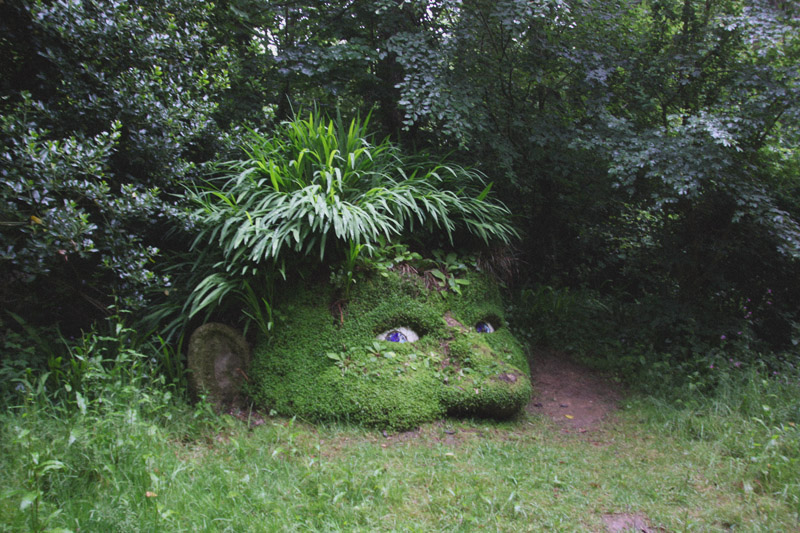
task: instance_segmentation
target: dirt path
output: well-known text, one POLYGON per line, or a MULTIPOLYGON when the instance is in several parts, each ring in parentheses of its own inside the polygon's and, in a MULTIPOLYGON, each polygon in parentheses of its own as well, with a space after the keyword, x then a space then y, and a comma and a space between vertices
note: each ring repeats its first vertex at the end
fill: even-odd
MULTIPOLYGON (((599 430, 604 419, 612 415, 622 397, 621 386, 613 381, 602 377, 597 372, 575 362, 563 353, 552 351, 539 350, 535 352, 532 365, 532 378, 534 386, 534 396, 527 407, 528 412, 535 414, 543 414, 556 421, 564 433, 590 433, 594 430, 599 430)), ((604 527, 604 533, 619 533, 633 531, 641 533, 654 533, 666 531, 661 528, 652 526, 650 520, 645 514, 635 512, 606 513, 600 517, 604 527)))
POLYGON ((534 397, 526 408, 530 414, 544 414, 560 424, 566 433, 584 433, 595 429, 605 417, 615 410, 621 397, 619 384, 601 377, 596 372, 574 362, 561 352, 538 350, 534 355, 532 366, 532 376, 534 388, 534 397))

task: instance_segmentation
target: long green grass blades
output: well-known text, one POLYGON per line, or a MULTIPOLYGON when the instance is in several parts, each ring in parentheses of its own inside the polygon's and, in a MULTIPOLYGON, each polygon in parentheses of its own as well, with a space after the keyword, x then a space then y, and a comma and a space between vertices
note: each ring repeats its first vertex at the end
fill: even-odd
POLYGON ((316 256, 323 262, 327 251, 344 258, 352 245, 375 245, 379 239, 391 240, 419 232, 444 234, 452 242, 455 231, 461 229, 488 243, 508 243, 517 237, 507 208, 489 197, 491 184, 486 185, 478 172, 455 165, 402 155, 397 146, 386 139, 376 143, 368 131, 369 118, 352 120, 348 125, 339 117, 333 120, 311 113, 280 125, 270 136, 251 129, 242 147, 245 158, 220 164, 221 173, 193 191, 200 230, 194 243, 195 250, 210 246, 222 253, 225 276, 209 274, 195 288, 190 305, 193 315, 205 308, 213 308, 240 283, 230 279, 270 266, 290 252, 316 256))
POLYGON ((212 273, 203 279, 197 286, 191 295, 188 304, 189 306, 189 318, 193 317, 199 312, 212 306, 215 302, 219 302, 230 292, 236 288, 229 278, 219 273, 212 273))

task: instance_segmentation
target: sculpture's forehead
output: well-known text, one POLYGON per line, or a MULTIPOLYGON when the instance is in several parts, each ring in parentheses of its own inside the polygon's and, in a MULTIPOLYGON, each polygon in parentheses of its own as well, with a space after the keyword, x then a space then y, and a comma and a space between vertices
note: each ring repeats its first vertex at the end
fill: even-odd
POLYGON ((502 300, 495 284, 486 277, 476 274, 462 280, 459 293, 428 288, 420 280, 398 277, 380 277, 361 284, 343 308, 339 309, 342 329, 365 330, 364 335, 371 335, 393 328, 408 328, 419 334, 430 334, 447 335, 448 326, 473 330, 479 323, 488 322, 498 326, 504 321, 502 300))
POLYGON ((404 327, 413 330, 423 339, 450 338, 458 328, 475 332, 479 323, 485 320, 507 335, 501 296, 496 284, 486 276, 476 273, 465 276, 459 285, 461 293, 433 289, 420 277, 405 277, 389 271, 385 277, 377 274, 359 279, 353 286, 347 299, 342 298, 341 290, 327 283, 301 285, 286 291, 276 307, 280 311, 271 343, 273 349, 292 349, 296 347, 318 352, 371 343, 382 333, 394 328, 404 327))

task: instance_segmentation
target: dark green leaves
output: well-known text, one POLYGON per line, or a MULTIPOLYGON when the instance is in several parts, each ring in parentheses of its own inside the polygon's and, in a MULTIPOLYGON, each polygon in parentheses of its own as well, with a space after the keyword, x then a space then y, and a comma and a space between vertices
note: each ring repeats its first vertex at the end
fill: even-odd
POLYGON ((206 27, 211 17, 211 5, 181 0, 153 0, 138 2, 103 0, 39 2, 25 0, 0 5, 0 52, 4 73, 0 88, 2 182, 0 191, 0 268, 11 276, 0 307, 10 306, 29 319, 35 309, 41 321, 74 321, 79 328, 118 297, 126 307, 140 307, 146 304, 146 291, 163 292, 167 284, 156 260, 158 249, 165 247, 167 229, 184 230, 189 223, 173 193, 182 191, 181 181, 192 179, 219 143, 204 137, 213 128, 212 117, 218 96, 227 84, 227 50, 212 43, 206 27))

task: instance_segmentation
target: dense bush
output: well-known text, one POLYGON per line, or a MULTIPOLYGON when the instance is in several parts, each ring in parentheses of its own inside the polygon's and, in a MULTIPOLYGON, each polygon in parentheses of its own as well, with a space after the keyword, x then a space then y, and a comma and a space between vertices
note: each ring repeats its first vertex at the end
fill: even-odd
POLYGON ((211 7, 180 0, 158 0, 134 3, 107 0, 64 2, 13 2, 0 4, 0 54, 4 73, 0 86, 0 160, 2 164, 0 191, 0 263, 2 274, 0 306, 15 311, 34 324, 60 323, 74 331, 103 314, 115 295, 126 308, 143 307, 147 290, 164 290, 168 285, 157 259, 166 228, 187 228, 190 222, 181 212, 181 199, 169 194, 181 191, 181 182, 194 178, 216 143, 205 137, 215 129, 211 119, 221 90, 226 87, 226 49, 215 45, 206 31, 211 7))
POLYGON ((800 52, 797 9, 788 3, 669 0, 641 4, 600 0, 580 3, 505 0, 444 6, 445 15, 425 19, 417 30, 392 37, 391 48, 404 68, 400 100, 408 128, 431 131, 441 143, 459 143, 492 172, 502 199, 524 220, 522 255, 531 265, 530 280, 557 286, 600 288, 614 299, 669 301, 662 309, 682 308, 699 317, 713 312, 726 321, 747 298, 755 299, 769 289, 775 292, 773 325, 758 334, 778 349, 791 346, 790 325, 798 320, 800 227, 797 179, 800 103, 797 65, 800 52))

